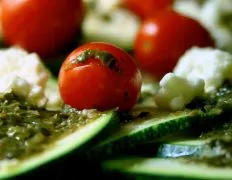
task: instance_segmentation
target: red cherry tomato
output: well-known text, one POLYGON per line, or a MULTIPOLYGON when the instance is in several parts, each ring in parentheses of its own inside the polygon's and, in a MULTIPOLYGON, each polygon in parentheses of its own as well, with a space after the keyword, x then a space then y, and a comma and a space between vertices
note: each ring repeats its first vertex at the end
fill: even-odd
POLYGON ((148 73, 152 75, 157 79, 159 79, 165 74, 172 71, 178 60, 184 53, 187 50, 193 46, 205 47, 208 46, 214 46, 214 43, 209 34, 207 30, 202 27, 199 23, 192 19, 183 16, 177 13, 170 10, 166 10, 161 12, 155 16, 144 21, 135 39, 134 54, 137 64, 143 71, 148 73))
POLYGON ((144 19, 151 16, 152 15, 158 11, 166 8, 171 6, 172 5, 174 0, 143 0, 145 1, 137 0, 122 0, 122 6, 128 9, 134 13, 141 18, 144 19))
POLYGON ((141 84, 142 80, 140 72, 132 58, 123 50, 117 47, 107 43, 97 42, 93 42, 81 46, 77 48, 66 58, 61 67, 58 78, 59 87, 60 93, 64 103, 78 109, 89 109, 94 108, 100 110, 107 110, 113 108, 119 108, 119 111, 129 110, 136 102, 140 94, 141 84))
POLYGON ((2 0, 2 19, 4 38, 6 42, 10 45, 18 45, 26 49, 37 53, 42 56, 53 56, 68 44, 78 30, 79 29, 83 14, 83 4, 81 0, 15 0, 2 0))

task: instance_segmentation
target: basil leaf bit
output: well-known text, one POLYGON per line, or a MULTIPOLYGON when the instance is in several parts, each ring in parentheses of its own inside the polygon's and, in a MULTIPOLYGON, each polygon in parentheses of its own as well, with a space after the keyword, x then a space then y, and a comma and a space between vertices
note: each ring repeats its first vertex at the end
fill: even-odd
POLYGON ((72 66, 74 64, 82 63, 89 59, 94 58, 99 59, 102 64, 106 66, 110 69, 118 73, 120 73, 123 71, 117 66, 116 59, 111 53, 110 53, 106 51, 96 50, 92 50, 88 49, 78 55, 75 60, 74 58, 71 62, 72 66))

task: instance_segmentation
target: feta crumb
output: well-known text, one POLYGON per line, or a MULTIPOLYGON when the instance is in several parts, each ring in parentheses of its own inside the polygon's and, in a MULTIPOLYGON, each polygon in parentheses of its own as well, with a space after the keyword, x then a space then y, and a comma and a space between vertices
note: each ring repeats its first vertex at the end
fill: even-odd
POLYGON ((211 34, 214 39, 215 39, 217 47, 220 48, 226 49, 228 51, 232 52, 232 28, 231 30, 232 24, 232 1, 230 0, 208 0, 202 7, 201 11, 199 14, 199 19, 202 24, 206 27, 211 34))
POLYGON ((188 1, 184 0, 177 0, 175 1, 174 1, 173 5, 173 9, 177 12, 184 15, 185 16, 198 20, 200 15, 201 9, 201 7, 199 3, 198 4, 198 0, 189 0, 191 1, 187 0, 188 1))
POLYGON ((104 19, 102 15, 103 14, 94 13, 92 12, 87 14, 82 24, 82 28, 83 34, 85 41, 90 41, 95 40, 99 41, 103 37, 104 41, 112 43, 119 46, 125 46, 131 48, 132 45, 139 28, 140 22, 138 18, 134 14, 127 10, 126 9, 118 8, 119 9, 115 9, 106 15, 111 19, 109 21, 104 19), (104 27, 104 31, 103 29, 102 27, 104 27))
POLYGON ((24 79, 30 83, 39 85, 40 86, 44 87, 50 75, 49 71, 47 70, 37 54, 33 53, 29 53, 23 49, 22 49, 18 47, 10 47, 12 48, 5 49, 1 49, 0 52, 0 77, 2 77, 6 75, 13 74, 23 79, 24 79))
POLYGON ((23 49, 16 47, 12 47, 7 49, 0 49, 0 95, 11 92, 18 96, 23 98, 33 105, 41 108, 45 108, 48 110, 57 110, 62 107, 63 103, 60 97, 58 89, 54 88, 51 93, 48 94, 47 91, 49 91, 50 87, 47 87, 47 83, 50 76, 50 71, 46 68, 37 54, 33 53, 29 53, 23 49))
POLYGON ((95 9, 97 12, 97 13, 101 14, 105 14, 110 13, 114 10, 118 8, 121 2, 120 0, 95 0, 95 9))
POLYGON ((60 96, 59 93, 55 93, 51 94, 49 97, 48 95, 48 100, 46 104, 46 107, 44 107, 48 110, 53 111, 60 110, 63 105, 63 101, 62 101, 60 96))
POLYGON ((177 0, 174 4, 173 6, 174 10, 186 16, 193 18, 203 25, 209 32, 214 40, 215 40, 216 46, 217 47, 221 49, 225 49, 227 51, 232 52, 232 1, 230 0, 205 0, 200 3, 198 0, 191 1, 181 0, 177 0))
POLYGON ((161 79, 160 84, 159 82, 160 87, 156 95, 155 96, 155 104, 156 102, 158 108, 165 109, 169 109, 174 111, 183 109, 189 103, 197 96, 201 96, 204 91, 204 82, 202 79, 195 77, 190 77, 186 79, 178 76, 173 73, 168 73, 161 79))
POLYGON ((195 76, 204 80, 205 84, 205 88, 204 88, 206 93, 217 90, 223 83, 226 80, 232 80, 232 55, 229 53, 218 49, 208 48, 204 48, 194 47, 186 51, 186 52, 179 60, 176 66, 173 71, 176 75, 181 77, 188 78, 194 76, 195 76))
POLYGON ((19 96, 28 100, 28 102, 35 106, 40 107, 44 107, 47 101, 47 99, 44 95, 44 93, 43 88, 35 84, 31 84, 24 79, 18 76, 16 76, 12 74, 13 75, 6 75, 1 78, 0 79, 0 94, 10 93, 11 92, 18 96, 19 96))

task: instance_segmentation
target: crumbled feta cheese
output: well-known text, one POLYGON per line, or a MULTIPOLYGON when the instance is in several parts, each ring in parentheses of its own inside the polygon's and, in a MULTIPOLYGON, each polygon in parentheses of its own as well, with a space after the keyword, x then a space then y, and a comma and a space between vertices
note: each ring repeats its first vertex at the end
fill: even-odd
POLYGON ((44 96, 44 92, 42 87, 35 84, 31 84, 27 81, 18 76, 16 76, 13 74, 11 75, 6 75, 1 78, 0 79, 0 93, 3 94, 12 92, 16 95, 26 99, 28 100, 28 102, 35 106, 40 107, 46 106, 45 105, 48 99, 44 96))
POLYGON ((221 86, 225 80, 232 80, 232 55, 229 53, 218 49, 193 47, 193 48, 189 49, 179 60, 176 66, 173 71, 176 75, 182 77, 186 78, 190 77, 195 76, 204 80, 205 84, 205 92, 207 93, 215 90, 221 86))
POLYGON ((205 0, 200 2, 199 0, 188 1, 184 0, 177 0, 174 4, 173 8, 178 12, 186 16, 187 16, 191 17, 195 19, 200 23, 208 30, 212 37, 215 41, 216 45, 217 48, 224 49, 227 51, 232 52, 232 1, 230 0, 205 0))
POLYGON ((111 12, 107 14, 107 19, 103 18, 106 17, 101 15, 103 14, 92 13, 92 12, 87 14, 82 24, 82 29, 85 42, 86 41, 94 41, 92 40, 98 41, 104 39, 104 41, 115 44, 116 45, 131 49, 133 45, 134 40, 140 26, 140 22, 139 20, 134 14, 127 10, 118 8, 111 12))
POLYGON ((30 83, 36 84, 41 86, 45 86, 46 82, 48 79, 50 75, 49 71, 47 70, 37 54, 33 53, 29 53, 22 49, 17 47, 10 47, 12 48, 5 49, 1 49, 0 52, 0 77, 7 75, 11 74, 10 75, 14 74, 14 75, 26 80, 30 83))
POLYGON ((22 49, 18 47, 10 47, 12 48, 4 49, 0 50, 0 93, 1 95, 6 93, 13 92, 14 94, 23 98, 33 105, 42 108, 46 108, 49 110, 56 110, 62 108, 62 102, 57 89, 52 92, 53 93, 48 94, 46 93, 50 87, 47 87, 47 83, 50 76, 50 71, 46 68, 37 54, 33 53, 29 53, 22 49))
POLYGON ((175 1, 174 1, 173 5, 173 9, 177 12, 184 15, 185 16, 191 17, 192 18, 198 20, 201 10, 201 7, 199 3, 198 4, 198 0, 177 0, 175 1))
POLYGON ((59 93, 54 93, 48 96, 48 100, 46 104, 46 109, 51 111, 54 110, 54 111, 56 110, 60 110, 61 106, 62 108, 63 102, 64 101, 62 101, 60 96, 59 93))
POLYGON ((97 13, 101 14, 110 13, 114 10, 119 7, 120 3, 121 3, 120 0, 95 0, 95 9, 97 12, 97 13))
POLYGON ((200 22, 206 27, 211 34, 214 39, 215 39, 217 47, 220 48, 226 49, 228 51, 232 52, 232 1, 230 0, 208 0, 202 7, 201 12, 199 18, 200 22))
POLYGON ((159 82, 160 87, 156 95, 155 96, 155 104, 156 102, 158 108, 165 109, 176 110, 180 110, 182 109, 196 97, 201 96, 204 91, 204 82, 202 79, 195 77, 190 77, 186 79, 186 78, 176 76, 174 73, 168 73, 161 79, 160 84, 159 82))

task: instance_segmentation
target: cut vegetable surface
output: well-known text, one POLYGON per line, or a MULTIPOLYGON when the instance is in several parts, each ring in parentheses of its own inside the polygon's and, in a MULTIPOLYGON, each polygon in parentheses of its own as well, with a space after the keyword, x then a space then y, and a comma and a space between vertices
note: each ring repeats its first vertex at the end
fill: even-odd
POLYGON ((0 159, 1 160, 0 167, 0 179, 14 177, 32 172, 32 170, 36 170, 46 165, 51 166, 53 161, 66 157, 71 154, 77 154, 82 153, 87 148, 97 142, 99 137, 100 139, 103 134, 105 136, 108 132, 114 128, 117 123, 117 113, 114 111, 99 112, 95 110, 88 110, 78 111, 69 107, 64 107, 64 109, 60 111, 48 111, 41 109, 35 109, 29 106, 26 102, 22 102, 12 94, 8 94, 0 99, 1 123, 2 121, 5 126, 1 126, 1 148, 0 159))
POLYGON ((226 180, 230 180, 232 177, 232 168, 218 167, 212 167, 202 163, 196 163, 183 159, 168 159, 154 158, 150 158, 130 157, 132 158, 119 159, 115 159, 103 162, 102 165, 104 169, 110 172, 117 172, 122 175, 126 178, 131 179, 156 179, 185 180, 183 179, 190 180, 205 180, 217 180, 221 179, 226 180))
POLYGON ((135 147, 140 144, 151 141, 157 140, 161 137, 176 132, 189 129, 192 131, 198 131, 205 130, 214 124, 228 112, 230 112, 231 108, 231 90, 225 87, 220 89, 215 96, 213 94, 205 100, 196 101, 188 105, 188 109, 180 111, 163 111, 153 106, 145 106, 145 105, 135 108, 128 114, 122 114, 121 119, 122 122, 119 129, 108 137, 104 139, 97 145, 90 149, 89 153, 88 153, 90 157, 95 157, 99 158, 115 155, 129 148, 135 147))
POLYGON ((100 158, 114 155, 121 152, 125 149, 130 148, 137 145, 147 141, 151 141, 155 139, 166 135, 173 132, 179 131, 190 128, 190 127, 194 126, 194 123, 204 122, 208 120, 212 120, 213 118, 218 117, 222 113, 222 109, 213 109, 209 112, 205 113, 199 110, 188 110, 176 112, 170 112, 157 110, 156 108, 145 108, 143 109, 141 108, 136 111, 132 112, 135 114, 134 117, 136 119, 125 118, 131 122, 126 122, 121 124, 120 128, 116 132, 111 134, 108 138, 102 141, 97 145, 90 149, 89 153, 90 157, 100 157, 100 158))

